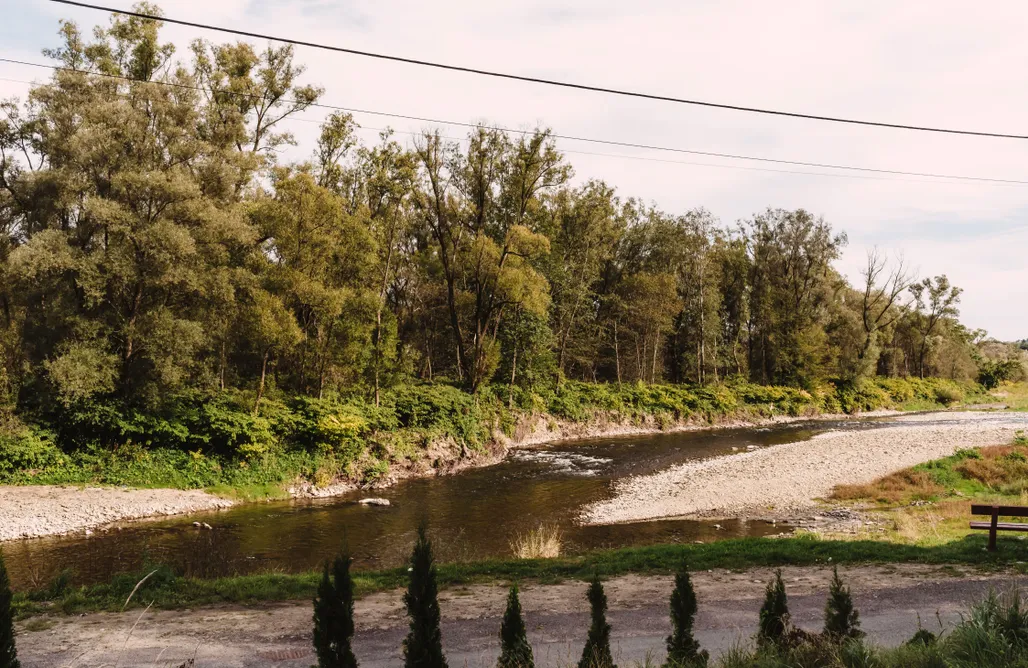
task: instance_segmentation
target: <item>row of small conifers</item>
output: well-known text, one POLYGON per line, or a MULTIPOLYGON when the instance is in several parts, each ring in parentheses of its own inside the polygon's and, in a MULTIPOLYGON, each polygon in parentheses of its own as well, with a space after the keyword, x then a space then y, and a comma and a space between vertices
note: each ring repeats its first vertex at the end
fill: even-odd
MULTIPOLYGON (((408 588, 404 598, 410 622, 409 632, 403 644, 405 668, 446 668, 447 664, 443 651, 435 571, 430 542, 421 528, 411 557, 408 588)), ((848 590, 835 571, 826 608, 824 631, 817 637, 790 625, 785 587, 779 571, 768 587, 760 614, 757 641, 760 646, 787 646, 814 641, 840 644, 864 635, 859 628, 859 617, 848 590)), ((314 627, 313 640, 320 668, 356 668, 358 663, 351 646, 354 629, 354 590, 347 557, 339 557, 325 571, 314 604, 314 627)), ((697 601, 688 572, 684 569, 677 574, 670 602, 672 633, 667 639, 666 666, 670 668, 693 668, 707 665, 709 656, 694 638, 692 628, 697 609, 697 601)), ((594 577, 586 594, 591 608, 591 623, 578 668, 615 668, 610 645, 611 626, 606 620, 607 599, 600 578, 594 577)), ((521 610, 517 584, 510 586, 506 609, 500 628, 501 651, 496 668, 534 668, 534 659, 521 610)))
MULTIPOLYGON (((812 642, 839 645, 863 635, 859 628, 859 619, 848 591, 835 571, 831 585, 823 632, 817 637, 790 625, 785 588, 779 571, 768 586, 759 619, 757 645, 768 648, 786 648, 812 642)), ((431 546, 424 529, 420 529, 411 557, 408 588, 404 598, 410 622, 409 632, 403 644, 404 665, 408 668, 445 668, 447 664, 443 653, 436 579, 431 546)), ((319 668, 355 668, 359 665, 351 647, 354 631, 354 587, 350 572, 350 558, 338 557, 326 568, 314 601, 313 640, 319 668)), ((687 570, 677 573, 670 604, 672 634, 668 637, 666 666, 676 668, 697 668, 708 664, 708 652, 701 650, 691 628, 697 611, 697 601, 687 570)), ((607 601, 601 581, 596 576, 588 588, 588 599, 591 606, 591 624, 578 668, 615 668, 610 646, 610 626, 606 620, 607 601)), ((501 652, 497 668, 533 668, 534 661, 520 607, 518 587, 510 587, 506 611, 500 627, 501 652)), ((19 668, 15 645, 11 590, 6 570, 0 555, 0 668, 19 668)))

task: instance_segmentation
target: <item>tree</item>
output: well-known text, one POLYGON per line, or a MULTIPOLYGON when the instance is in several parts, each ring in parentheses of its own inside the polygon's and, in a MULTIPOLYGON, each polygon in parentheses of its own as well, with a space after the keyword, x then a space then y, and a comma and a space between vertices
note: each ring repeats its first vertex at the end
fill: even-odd
POLYGON ((750 281, 749 364, 755 380, 763 383, 811 385, 822 379, 828 371, 831 362, 825 329, 837 282, 842 281, 830 266, 846 242, 845 234, 834 235, 826 222, 803 210, 789 211, 769 209, 746 223, 746 231, 750 238, 751 266, 750 281))
POLYGON ((335 558, 331 568, 331 579, 329 564, 325 565, 324 573, 314 603, 314 622, 313 641, 318 661, 319 668, 357 668, 358 663, 352 651, 351 643, 354 632, 354 589, 349 569, 351 560, 347 555, 335 558))
POLYGON ((781 645, 787 638, 789 630, 789 615, 787 597, 781 571, 780 569, 776 571, 774 579, 768 584, 765 594, 765 599, 759 614, 759 625, 757 637, 758 644, 762 646, 781 645))
POLYGON ((887 261, 876 248, 868 252, 866 266, 862 273, 864 285, 861 307, 861 321, 864 333, 864 340, 858 356, 858 366, 852 374, 854 380, 874 374, 877 370, 882 332, 891 326, 906 313, 909 305, 898 303, 901 294, 910 288, 913 279, 907 272, 902 258, 898 260, 893 268, 886 273, 887 261))
POLYGON ((859 614, 853 603, 849 588, 844 585, 838 573, 838 567, 833 567, 833 579, 830 584, 829 596, 825 610, 824 635, 837 641, 860 638, 865 635, 860 629, 859 614))
POLYGON ((607 601, 601 581, 597 575, 591 582, 587 594, 591 610, 591 624, 581 658, 578 664, 578 668, 616 668, 612 658, 610 644, 610 625, 606 620, 607 601))
POLYGON ((517 584, 512 584, 509 591, 506 610, 501 625, 500 633, 501 645, 501 653, 497 663, 497 668, 534 668, 533 652, 528 640, 524 621, 522 615, 517 584))
POLYGON ((431 544, 427 537, 426 527, 422 524, 417 531, 417 538, 410 561, 410 580, 404 599, 410 621, 408 634, 403 644, 404 654, 404 664, 406 668, 446 668, 447 664, 442 649, 440 622, 441 618, 437 595, 436 573, 431 544))
POLYGON ((921 282, 912 284, 909 289, 914 298, 916 306, 914 321, 919 337, 919 344, 917 352, 918 372, 921 378, 925 377, 926 360, 931 344, 932 337, 937 331, 941 322, 948 318, 956 318, 959 314, 957 307, 963 289, 952 286, 945 274, 934 278, 925 278, 921 282))
POLYGON ((0 553, 0 668, 19 668, 20 664, 17 658, 15 643, 15 636, 13 623, 12 594, 8 575, 2 553, 0 553))
POLYGON ((699 644, 694 638, 692 629, 697 609, 697 602, 688 571, 683 569, 676 574, 675 587, 670 600, 670 612, 672 624, 672 634, 667 639, 667 659, 665 666, 672 668, 679 668, 685 666, 706 665, 709 657, 708 652, 699 650, 699 644))

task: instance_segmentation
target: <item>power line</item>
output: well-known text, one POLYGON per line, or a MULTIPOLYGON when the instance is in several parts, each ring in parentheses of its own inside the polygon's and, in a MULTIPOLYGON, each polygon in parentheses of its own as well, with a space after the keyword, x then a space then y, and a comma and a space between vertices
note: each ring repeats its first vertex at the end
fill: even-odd
POLYGON ((514 74, 367 51, 276 36, 120 9, 73 0, 50 0, 56 3, 91 9, 207 30, 217 31, 244 37, 267 40, 377 59, 490 77, 628 97, 758 114, 863 126, 947 134, 1027 140, 1028 135, 966 130, 874 121, 785 111, 712 102, 599 86, 514 74))
MULTIPOLYGON (((805 176, 897 182, 933 184, 974 184, 974 181, 958 181, 897 178, 882 176, 842 173, 830 173, 711 163, 665 159, 661 158, 613 153, 604 153, 561 148, 564 154, 611 158, 709 168, 805 176)), ((384 127, 358 125, 356 131, 387 131, 414 137, 422 136, 420 132, 384 127)), ((322 126, 326 120, 305 118, 293 115, 280 120, 284 122, 300 122, 322 126)), ((984 184, 1003 187, 1017 187, 1023 185, 1028 185, 1028 181, 992 182, 984 184)), ((470 142, 469 138, 440 135, 442 139, 464 143, 470 142)), ((33 85, 34 82, 4 77, 0 77, 0 81, 33 85)), ((168 85, 158 81, 151 81, 146 83, 168 85)), ((116 93, 120 97, 129 97, 125 94, 116 93)), ((6 62, 1 57, 0 62, 6 62)))
MULTIPOLYGON (((920 172, 782 159, 714 152, 561 134, 551 132, 550 136, 558 140, 573 141, 660 152, 664 152, 796 166, 853 171, 873 174, 903 176, 1010 185, 1028 185, 1028 181, 1022 180, 939 173, 920 172)), ((529 136, 534 131, 504 128, 499 126, 447 120, 320 103, 313 103, 307 106, 330 110, 474 129, 480 128, 529 136)), ((83 74, 135 83, 146 83, 184 89, 202 93, 207 91, 201 87, 168 81, 143 81, 120 75, 82 70, 0 57, 0 62, 28 66, 56 71, 83 74)), ((661 162, 782 173, 827 176, 848 176, 856 179, 856 175, 836 175, 821 173, 684 162, 634 156, 592 153, 580 151, 567 150, 565 152, 661 162)), ((259 100, 260 95, 224 90, 217 93, 259 100)), ((281 101, 287 103, 295 101, 284 97, 281 101)))

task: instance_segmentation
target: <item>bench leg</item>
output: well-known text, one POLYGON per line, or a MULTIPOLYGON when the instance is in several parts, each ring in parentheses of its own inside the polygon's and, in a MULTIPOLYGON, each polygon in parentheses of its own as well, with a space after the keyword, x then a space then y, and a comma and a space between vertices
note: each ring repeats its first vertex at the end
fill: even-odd
POLYGON ((998 513, 994 512, 991 517, 991 524, 989 536, 988 549, 989 551, 993 552, 997 550, 997 533, 998 513))

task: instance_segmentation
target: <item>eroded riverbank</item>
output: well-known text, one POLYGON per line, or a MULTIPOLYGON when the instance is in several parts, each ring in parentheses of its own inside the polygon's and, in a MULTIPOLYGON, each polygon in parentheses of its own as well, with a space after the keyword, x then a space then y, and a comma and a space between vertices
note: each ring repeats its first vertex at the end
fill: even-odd
POLYGON ((781 444, 758 450, 683 464, 652 474, 627 478, 616 483, 613 497, 588 506, 582 513, 586 524, 613 524, 676 517, 779 517, 815 507, 818 499, 826 497, 836 485, 864 483, 904 468, 949 455, 962 448, 1009 443, 1017 431, 1028 427, 1028 415, 1020 413, 961 412, 908 415, 895 418, 893 425, 870 431, 821 433, 807 442, 781 444))

